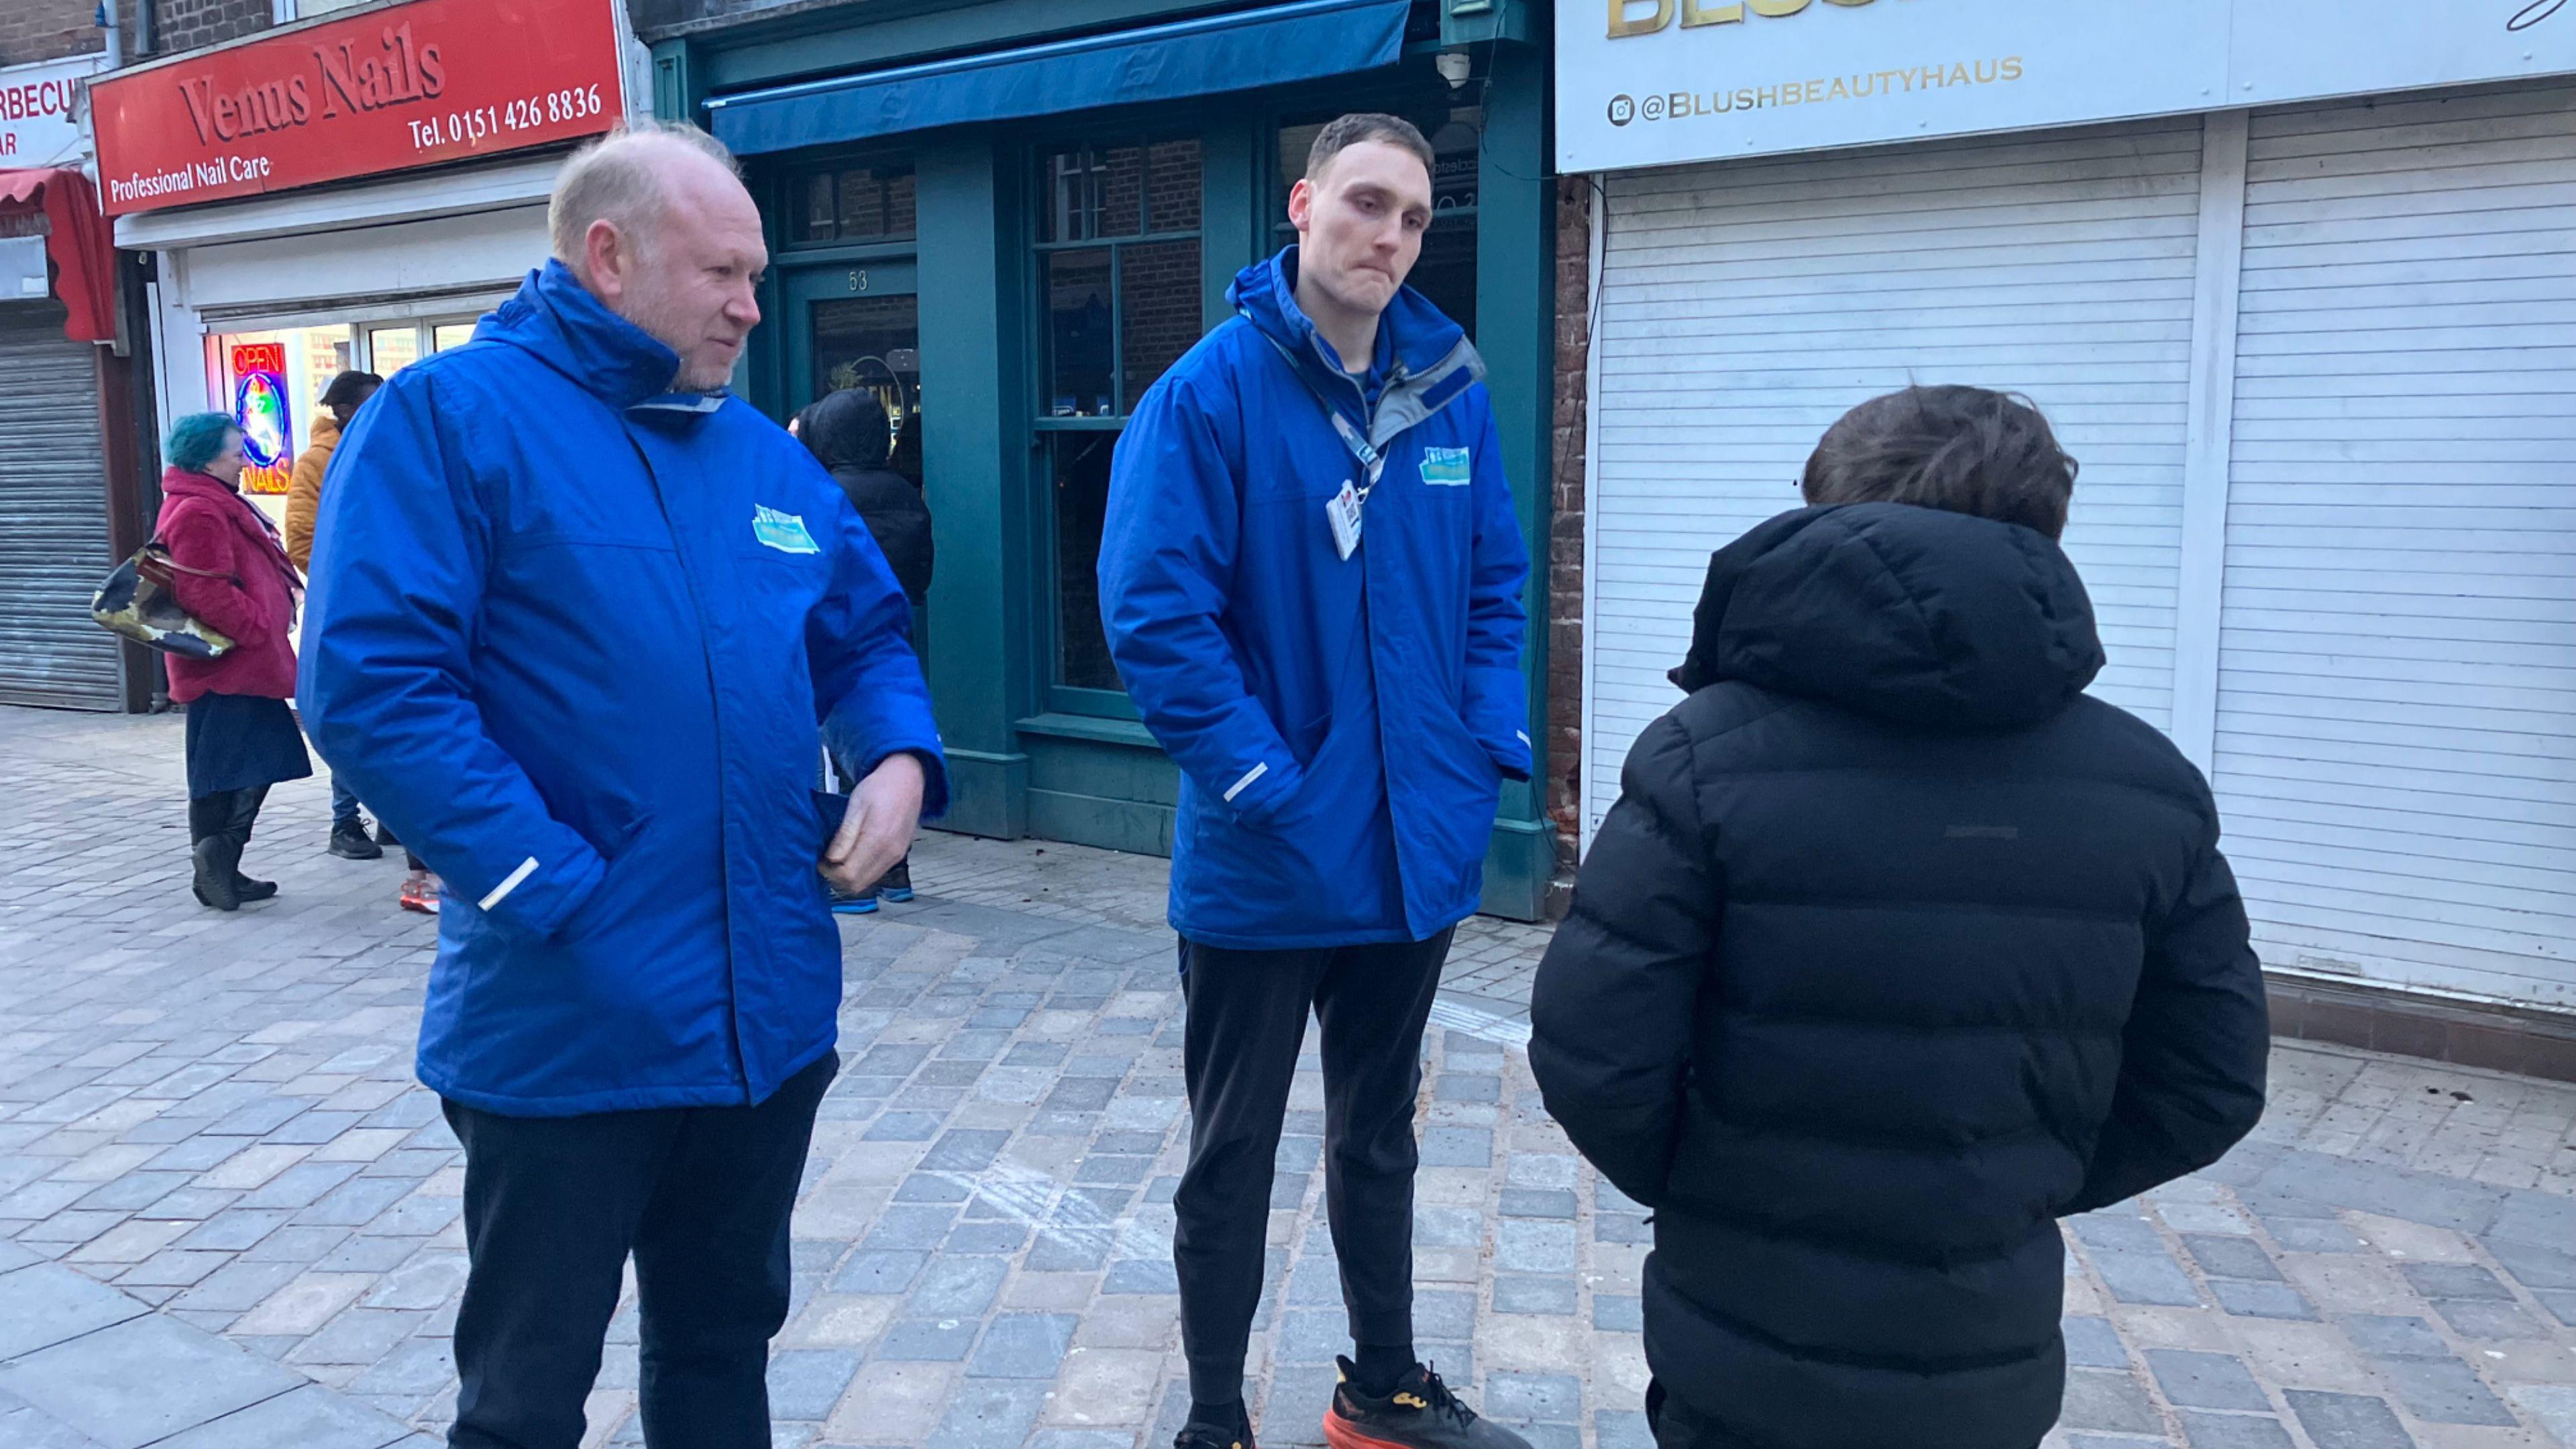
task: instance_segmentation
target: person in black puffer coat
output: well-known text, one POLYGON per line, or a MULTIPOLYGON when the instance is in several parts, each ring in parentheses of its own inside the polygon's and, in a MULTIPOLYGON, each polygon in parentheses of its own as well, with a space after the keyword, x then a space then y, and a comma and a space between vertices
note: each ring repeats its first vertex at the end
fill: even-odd
MULTIPOLYGON (((893 436, 885 405, 867 391, 849 389, 828 394, 798 413, 789 426, 845 493, 878 546, 914 611, 922 609, 931 583, 934 557, 931 517, 921 485, 888 468, 893 436)), ((914 899, 908 854, 870 888, 853 894, 834 888, 832 909, 841 914, 874 914, 880 901, 903 903, 914 899)), ((844 776, 837 782, 845 792, 851 784, 844 776)))
POLYGON ((931 517, 922 488, 887 467, 893 432, 884 405, 867 391, 851 389, 828 394, 796 416, 794 431, 845 492, 878 545, 904 593, 917 610, 923 604, 930 586, 934 559, 931 517))
POLYGON ((1640 736, 1535 986, 1531 1063, 1550 1109, 1585 1156, 1655 1216, 1643 1287, 1650 1412, 1662 1449, 2032 1449, 2056 1420, 2064 1383, 2060 1216, 2111 1204, 2215 1161, 2256 1124, 2264 1102, 2268 1024, 2260 972, 2205 780, 2155 728, 2082 692, 2105 662, 2084 588, 2059 544, 2076 468, 2029 405, 1979 388, 1916 388, 1862 405, 1827 432, 1803 479, 1809 507, 1764 523, 1714 557, 1678 685, 1690 695, 1640 736))

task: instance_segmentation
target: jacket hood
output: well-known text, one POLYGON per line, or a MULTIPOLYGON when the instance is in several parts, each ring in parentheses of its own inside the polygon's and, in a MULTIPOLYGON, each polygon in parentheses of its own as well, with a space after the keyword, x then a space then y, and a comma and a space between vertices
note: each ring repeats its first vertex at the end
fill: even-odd
MULTIPOLYGON (((1228 291, 1228 301, 1267 336, 1287 347, 1302 362, 1311 359, 1317 367, 1333 371, 1326 359, 1336 357, 1294 299, 1299 248, 1292 244, 1273 257, 1243 268, 1228 291)), ((1421 374, 1437 369, 1464 341, 1463 329, 1410 287, 1400 287, 1383 315, 1385 336, 1392 340, 1393 361, 1408 373, 1421 374)))
POLYGON ((606 307, 557 259, 530 274, 516 294, 479 325, 475 339, 505 342, 530 352, 586 390, 621 410, 667 394, 679 371, 679 354, 606 307))
POLYGON ((1383 315, 1380 344, 1391 349, 1392 360, 1373 416, 1366 413, 1361 392, 1294 298, 1298 247, 1291 245, 1272 258, 1242 270, 1227 295, 1241 316, 1275 345, 1309 385, 1355 422, 1367 421, 1370 442, 1379 448, 1458 398, 1485 376, 1483 361, 1460 327, 1412 289, 1400 287, 1383 315))
POLYGON ((873 396, 854 388, 829 394, 802 412, 799 437, 826 470, 880 471, 886 468, 891 442, 886 410, 873 396))
POLYGON ((317 447, 327 450, 335 448, 343 432, 342 424, 328 408, 317 408, 309 424, 308 449, 317 447))
POLYGON ((2039 722, 2063 709, 2090 684, 2105 662, 2088 596, 2072 563, 2056 543, 2025 527, 1925 507, 1874 503, 1798 510, 1767 521, 1713 556, 1686 661, 1670 678, 1687 692, 1729 679, 1833 703, 1903 724, 1966 729, 2014 728, 2039 722))

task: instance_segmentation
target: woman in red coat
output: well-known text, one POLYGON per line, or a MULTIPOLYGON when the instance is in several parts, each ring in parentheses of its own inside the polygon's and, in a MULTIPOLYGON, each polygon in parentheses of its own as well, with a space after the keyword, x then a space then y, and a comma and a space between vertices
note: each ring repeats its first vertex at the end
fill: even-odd
POLYGON ((211 662, 168 656, 171 698, 187 705, 186 748, 195 896, 218 911, 276 895, 276 884, 242 877, 238 864, 270 785, 313 773, 300 732, 288 705, 297 673, 291 634, 300 579, 267 517, 238 491, 244 463, 242 430, 224 413, 201 413, 179 419, 164 445, 168 462, 156 535, 172 556, 175 599, 189 614, 234 640, 232 648, 211 662))

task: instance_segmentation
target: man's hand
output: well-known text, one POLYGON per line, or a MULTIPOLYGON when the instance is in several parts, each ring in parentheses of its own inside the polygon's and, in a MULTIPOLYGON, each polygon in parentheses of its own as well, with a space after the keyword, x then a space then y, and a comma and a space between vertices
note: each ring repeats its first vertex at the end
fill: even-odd
POLYGON ((842 822, 817 869, 843 892, 855 894, 870 887, 907 854, 918 830, 925 788, 924 768, 918 757, 908 752, 888 756, 854 791, 842 822))

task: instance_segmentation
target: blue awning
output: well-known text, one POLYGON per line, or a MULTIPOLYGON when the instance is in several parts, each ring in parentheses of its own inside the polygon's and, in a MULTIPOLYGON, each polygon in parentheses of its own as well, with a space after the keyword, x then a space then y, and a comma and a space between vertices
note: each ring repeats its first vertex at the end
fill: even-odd
POLYGON ((1023 118, 1109 106, 1168 100, 1326 78, 1394 63, 1401 49, 1409 0, 1299 0, 1284 4, 1109 34, 720 97, 708 101, 714 133, 740 155, 879 137, 938 126, 1023 118))

